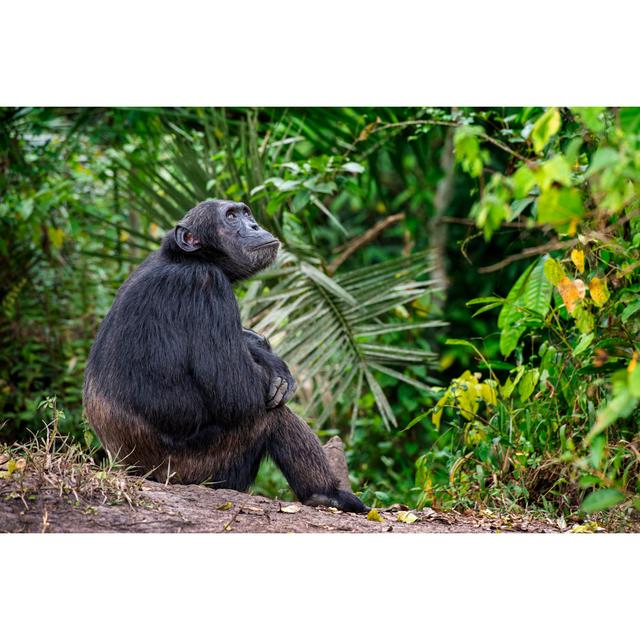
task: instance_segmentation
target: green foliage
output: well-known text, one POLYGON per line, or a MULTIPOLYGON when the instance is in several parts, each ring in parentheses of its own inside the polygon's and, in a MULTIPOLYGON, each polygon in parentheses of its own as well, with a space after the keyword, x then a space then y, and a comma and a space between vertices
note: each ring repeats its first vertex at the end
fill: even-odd
MULTIPOLYGON (((637 356, 639 270, 638 201, 640 178, 640 122, 636 110, 585 108, 572 110, 550 109, 533 119, 525 118, 521 136, 511 136, 508 164, 491 177, 475 206, 475 211, 497 202, 505 214, 472 216, 488 241, 510 223, 529 231, 531 242, 515 259, 542 255, 523 268, 505 298, 490 296, 471 300, 468 304, 484 304, 477 314, 501 307, 498 321, 500 353, 508 360, 510 372, 503 382, 496 361, 491 365, 479 350, 497 392, 495 403, 472 415, 463 402, 447 402, 459 394, 460 379, 454 379, 441 397, 430 419, 447 438, 436 450, 423 455, 418 464, 418 479, 423 485, 423 501, 449 504, 472 499, 502 501, 507 498, 523 505, 535 503, 591 513, 620 505, 638 505, 638 406, 640 399, 640 368, 636 368, 637 356), (468 438, 469 426, 484 437, 470 445, 468 438), (448 483, 438 474, 443 458, 449 470, 448 483), (448 407, 447 431, 442 412, 443 404, 448 407), (541 226, 546 238, 535 234, 541 226)), ((504 151, 508 141, 494 139, 494 146, 504 151)), ((489 349, 492 338, 485 339, 485 349, 489 349)))
MULTIPOLYGON (((55 395, 67 418, 60 426, 85 446, 97 443, 81 416, 81 378, 89 346, 119 284, 194 202, 211 197, 244 200, 285 243, 278 264, 238 290, 244 322, 268 334, 277 350, 290 362, 300 383, 295 405, 323 437, 339 433, 346 440, 352 479, 370 505, 398 502, 454 506, 540 507, 556 513, 594 513, 611 508, 630 509, 639 504, 639 434, 640 232, 638 205, 640 177, 640 109, 636 108, 529 108, 285 109, 0 109, 0 406, 3 440, 23 439, 41 424, 41 400, 55 395)), ((262 469, 257 490, 288 496, 283 478, 268 463, 262 469)))

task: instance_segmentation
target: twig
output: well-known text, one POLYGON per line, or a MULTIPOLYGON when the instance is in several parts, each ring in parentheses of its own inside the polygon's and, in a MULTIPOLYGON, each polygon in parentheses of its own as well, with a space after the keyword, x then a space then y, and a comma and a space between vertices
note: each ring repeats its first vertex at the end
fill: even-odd
POLYGON ((478 273, 489 273, 497 271, 505 267, 514 262, 534 256, 544 254, 551 251, 570 248, 576 245, 580 242, 578 238, 560 242, 557 241, 536 247, 531 247, 524 250, 521 253, 510 256, 499 262, 489 266, 479 268, 478 273))
MULTIPOLYGON (((468 226, 476 226, 476 222, 472 219, 447 216, 443 216, 439 219, 443 222, 447 223, 458 224, 468 226)), ((501 226, 506 228, 510 228, 527 229, 528 227, 526 223, 520 222, 502 222, 501 226)))
POLYGON ((405 213, 399 213, 390 216, 380 221, 361 236, 354 239, 346 246, 345 250, 330 263, 327 269, 328 275, 333 275, 340 265, 344 263, 349 257, 363 246, 370 242, 388 227, 405 218, 405 213))
MULTIPOLYGON (((570 248, 580 243, 579 237, 574 239, 565 241, 555 241, 536 247, 531 247, 524 250, 521 253, 510 256, 499 262, 489 266, 479 268, 478 273, 489 273, 497 271, 514 262, 551 251, 570 248)), ((634 212, 621 218, 608 226, 601 232, 595 232, 593 231, 588 234, 589 237, 599 239, 603 242, 607 240, 607 235, 618 227, 622 226, 632 219, 638 216, 638 212, 634 212)))
MULTIPOLYGON (((412 120, 396 123, 389 123, 380 127, 374 128, 368 135, 392 128, 422 125, 436 126, 457 127, 462 126, 460 122, 454 121, 452 122, 424 119, 422 120, 412 120)), ((509 147, 500 141, 483 132, 478 134, 480 138, 528 164, 536 160, 527 158, 509 147)))

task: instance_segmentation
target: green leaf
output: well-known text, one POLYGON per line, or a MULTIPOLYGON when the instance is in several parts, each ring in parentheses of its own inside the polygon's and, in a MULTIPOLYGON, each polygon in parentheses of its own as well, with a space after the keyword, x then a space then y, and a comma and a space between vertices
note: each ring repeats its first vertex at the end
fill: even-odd
POLYGON ((620 126, 625 134, 636 134, 640 133, 640 107, 627 107, 619 109, 618 115, 620 123, 620 126))
POLYGON ((542 192, 547 191, 554 182, 567 187, 571 186, 571 170, 565 158, 561 155, 556 155, 542 165, 538 176, 537 181, 542 192))
POLYGON ((488 154, 482 151, 478 137, 484 134, 482 127, 476 126, 463 126, 456 128, 454 136, 455 157, 457 162, 461 164, 462 168, 473 177, 478 177, 482 172, 484 164, 488 159, 488 154))
POLYGON ((557 285, 566 275, 565 271, 561 264, 552 258, 548 258, 544 266, 544 272, 545 276, 549 282, 553 285, 557 285))
POLYGON ((629 375, 628 382, 629 390, 634 397, 640 398, 640 366, 636 365, 633 370, 629 375))
POLYGON ((605 123, 601 116, 604 111, 604 107, 574 107, 570 110, 577 114, 582 120, 587 128, 594 132, 599 132, 603 130, 605 126, 605 123))
POLYGON ((544 266, 548 256, 544 256, 530 265, 516 282, 508 294, 498 319, 498 326, 501 330, 500 341, 500 350, 503 356, 507 357, 516 347, 520 338, 527 328, 525 321, 534 318, 542 321, 549 310, 553 288, 551 284, 545 277, 544 266))
POLYGON ((572 354, 574 357, 584 352, 589 346, 592 342, 594 338, 594 333, 589 333, 587 334, 583 334, 574 348, 572 354))
POLYGON ((475 298, 466 302, 467 307, 468 306, 476 304, 483 304, 497 302, 504 302, 504 299, 498 297, 493 296, 489 297, 485 297, 475 298))
POLYGON ((460 339, 447 339, 445 342, 446 345, 453 345, 464 346, 469 347, 475 350, 476 348, 472 343, 466 340, 460 339))
POLYGON ((594 328, 594 319, 592 314, 581 305, 577 305, 572 314, 571 314, 575 321, 577 327, 582 334, 588 334, 592 332, 594 328))
POLYGON ((561 124, 561 117, 558 109, 554 107, 547 110, 535 123, 531 133, 531 137, 534 145, 534 149, 538 154, 543 150, 549 139, 559 131, 561 124))
POLYGON ((537 219, 538 224, 551 224, 558 231, 565 231, 564 227, 570 223, 575 219, 581 219, 584 214, 584 210, 581 193, 577 188, 551 188, 542 193, 538 200, 537 205, 538 214, 537 219))
POLYGON ((536 177, 533 171, 526 165, 523 165, 513 174, 512 179, 513 189, 515 198, 520 199, 525 198, 530 192, 536 184, 536 177))
POLYGON ((605 169, 615 165, 621 160, 618 152, 611 148, 607 147, 603 147, 598 149, 593 156, 588 170, 586 175, 590 176, 605 169))
POLYGON ((596 422, 586 437, 586 441, 589 442, 596 436, 602 432, 620 418, 624 418, 629 416, 637 406, 639 399, 633 396, 629 389, 626 386, 621 388, 618 392, 597 415, 596 422))
POLYGON ((531 369, 526 372, 522 378, 518 387, 518 389, 521 401, 524 402, 529 398, 535 389, 540 377, 540 371, 537 369, 531 369))
POLYGON ((640 300, 627 306, 622 313, 620 317, 622 322, 626 322, 629 318, 640 310, 640 300))
POLYGON ((501 332, 500 337, 500 352, 504 357, 508 357, 516 347, 521 337, 526 330, 526 326, 523 324, 519 326, 510 325, 505 327, 501 332))
POLYGON ((509 376, 505 382, 500 388, 500 392, 503 398, 506 399, 510 398, 514 390, 520 381, 523 376, 525 372, 524 366, 520 365, 511 373, 515 373, 514 377, 509 376))
POLYGON ((620 490, 609 488, 604 488, 595 491, 588 495, 582 503, 580 509, 585 512, 588 513, 605 510, 617 505, 624 501, 625 496, 620 490))

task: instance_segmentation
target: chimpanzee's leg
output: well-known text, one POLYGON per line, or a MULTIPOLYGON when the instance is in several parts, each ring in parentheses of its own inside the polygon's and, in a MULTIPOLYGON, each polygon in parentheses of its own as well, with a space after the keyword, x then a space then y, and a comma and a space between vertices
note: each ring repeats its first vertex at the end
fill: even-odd
POLYGON ((283 473, 293 491, 302 503, 312 506, 332 506, 344 511, 363 512, 369 510, 356 496, 349 492, 338 489, 338 482, 331 471, 324 451, 317 437, 306 423, 285 406, 281 406, 268 412, 267 417, 269 424, 266 451, 283 473))

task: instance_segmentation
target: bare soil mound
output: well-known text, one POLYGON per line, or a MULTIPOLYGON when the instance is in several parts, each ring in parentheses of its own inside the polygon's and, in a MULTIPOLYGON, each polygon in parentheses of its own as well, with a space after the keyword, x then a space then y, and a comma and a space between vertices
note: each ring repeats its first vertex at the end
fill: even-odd
POLYGON ((75 496, 72 491, 60 491, 60 487, 35 486, 27 477, 20 484, 0 479, 0 531, 7 532, 242 532, 283 532, 443 533, 496 532, 507 531, 552 532, 562 531, 556 524, 523 518, 509 518, 470 513, 440 512, 430 509, 409 511, 399 506, 377 510, 368 516, 344 513, 324 508, 315 508, 227 490, 215 490, 201 485, 165 485, 139 479, 129 490, 129 500, 106 495, 75 496))

